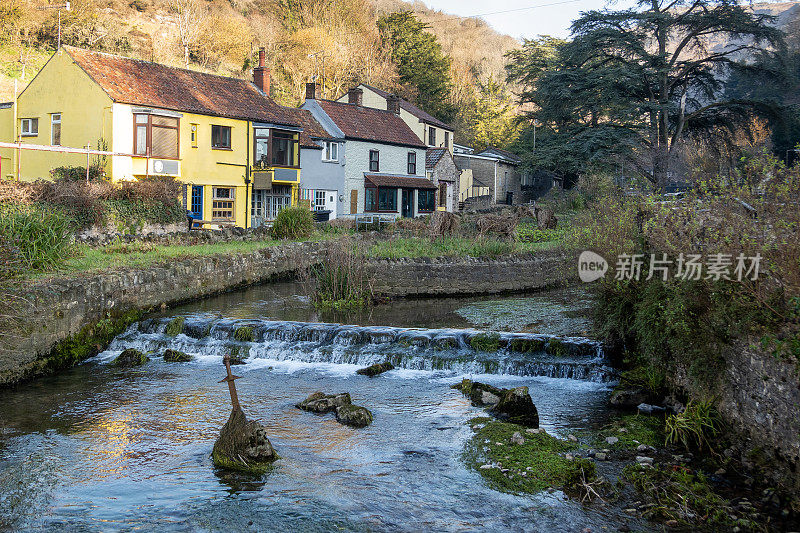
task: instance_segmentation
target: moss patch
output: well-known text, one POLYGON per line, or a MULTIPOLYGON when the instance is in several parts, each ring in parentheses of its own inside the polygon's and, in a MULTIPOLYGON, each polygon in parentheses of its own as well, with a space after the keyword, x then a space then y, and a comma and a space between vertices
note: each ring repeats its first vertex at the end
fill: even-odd
POLYGON ((190 355, 185 353, 177 350, 167 349, 163 354, 163 358, 165 362, 191 362, 194 358, 190 355))
POLYGON ((574 492, 582 479, 589 481, 595 478, 595 464, 589 460, 577 458, 572 460, 565 459, 564 453, 575 449, 575 445, 558 439, 543 432, 527 434, 525 426, 495 421, 482 417, 471 420, 470 424, 478 426, 471 440, 467 443, 463 456, 467 465, 481 474, 492 487, 504 492, 515 493, 536 493, 550 487, 561 489, 567 492, 574 492), (524 444, 514 444, 511 439, 517 431, 524 437, 524 444), (480 468, 486 464, 498 466, 491 468, 480 468))
POLYGON ((46 358, 40 361, 40 370, 48 372, 70 367, 105 350, 114 338, 125 331, 129 325, 140 319, 143 313, 139 311, 130 311, 116 316, 109 316, 96 324, 82 328, 79 333, 58 343, 46 358))
POLYGON ((509 348, 512 351, 520 353, 534 353, 543 351, 545 347, 545 344, 543 340, 529 339, 515 339, 511 341, 509 348))
POLYGON ((253 328, 248 326, 237 328, 234 333, 234 339, 238 341, 245 342, 252 342, 254 339, 253 328))
POLYGON ((555 338, 553 338, 548 341, 546 349, 547 353, 556 357, 564 357, 569 355, 569 348, 567 344, 560 340, 555 338))
POLYGON ((596 432, 589 432, 587 440, 591 446, 597 447, 621 449, 634 449, 640 444, 656 447, 663 447, 665 442, 665 425, 663 417, 636 414, 623 416, 596 432), (610 444, 606 441, 606 437, 615 437, 619 440, 615 444, 610 444))
POLYGON ((493 333, 482 333, 474 336, 470 339, 469 343, 472 348, 477 351, 491 352, 496 351, 500 348, 500 335, 493 333))
POLYGON ((168 336, 176 336, 181 333, 182 333, 185 319, 182 317, 176 317, 168 323, 165 329, 164 334, 168 336))

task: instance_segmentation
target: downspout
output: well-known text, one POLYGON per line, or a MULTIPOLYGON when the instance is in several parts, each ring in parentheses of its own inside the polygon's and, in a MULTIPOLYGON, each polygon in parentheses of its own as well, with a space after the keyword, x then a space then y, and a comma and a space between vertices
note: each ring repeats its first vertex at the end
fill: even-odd
MULTIPOLYGON (((22 141, 18 135, 18 80, 14 79, 14 91, 13 116, 13 139, 19 143, 22 141)), ((16 173, 16 181, 20 181, 20 169, 21 149, 12 152, 12 169, 15 169, 16 173)))
POLYGON ((252 148, 250 144, 250 132, 251 126, 250 121, 246 121, 246 159, 245 182, 246 191, 245 192, 245 229, 248 229, 249 220, 252 214, 247 212, 251 210, 249 196, 250 185, 251 181, 250 176, 250 151, 252 148))
POLYGON ((495 159, 494 168, 494 183, 493 198, 493 202, 497 204, 497 177, 498 163, 495 159))

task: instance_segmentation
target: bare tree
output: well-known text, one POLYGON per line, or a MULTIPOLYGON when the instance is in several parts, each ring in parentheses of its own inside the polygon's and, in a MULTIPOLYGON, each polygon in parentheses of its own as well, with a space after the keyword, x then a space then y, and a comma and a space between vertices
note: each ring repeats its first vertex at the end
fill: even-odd
POLYGON ((184 65, 187 69, 189 65, 189 50, 191 45, 195 44, 201 32, 207 13, 200 0, 168 0, 168 4, 171 11, 176 15, 178 27, 178 38, 184 54, 184 65))

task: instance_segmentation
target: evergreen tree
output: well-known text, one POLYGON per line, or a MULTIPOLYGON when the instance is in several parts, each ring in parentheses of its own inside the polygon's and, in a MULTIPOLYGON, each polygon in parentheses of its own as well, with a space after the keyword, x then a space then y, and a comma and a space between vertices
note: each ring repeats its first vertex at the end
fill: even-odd
POLYGON ((383 43, 390 48, 392 60, 397 64, 400 81, 413 96, 415 103, 429 113, 446 122, 450 122, 455 116, 456 110, 450 101, 452 83, 450 73, 451 59, 444 54, 435 36, 427 31, 428 26, 418 20, 412 12, 405 11, 390 14, 379 18, 377 24, 383 43))
POLYGON ((670 180, 670 162, 687 133, 729 138, 744 129, 758 105, 755 101, 724 98, 724 77, 732 67, 746 68, 743 62, 751 54, 782 45, 782 33, 771 25, 771 17, 746 10, 734 0, 715 2, 708 0, 640 0, 636 9, 593 11, 585 13, 572 25, 573 40, 564 44, 549 40, 527 41, 521 52, 511 53, 508 70, 509 80, 523 84, 522 102, 536 106, 531 118, 540 120, 544 129, 542 138, 537 140, 537 150, 550 150, 541 158, 564 165, 571 156, 570 172, 579 172, 587 164, 625 158, 658 187, 662 187, 670 180), (723 50, 709 47, 710 40, 729 42, 723 50))

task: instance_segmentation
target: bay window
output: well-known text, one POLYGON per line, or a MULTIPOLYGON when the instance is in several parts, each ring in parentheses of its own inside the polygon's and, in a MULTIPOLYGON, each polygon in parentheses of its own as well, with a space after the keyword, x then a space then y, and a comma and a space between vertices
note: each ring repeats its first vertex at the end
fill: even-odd
POLYGON ((365 188, 365 212, 397 212, 397 204, 398 188, 365 188))
POLYGON ((435 190, 429 189, 419 189, 418 192, 418 212, 431 212, 435 210, 435 190))
POLYGON ((157 158, 174 159, 179 159, 179 118, 148 114, 134 114, 134 154, 137 155, 157 158))
POLYGON ((272 152, 271 157, 273 165, 295 167, 295 156, 297 148, 297 142, 294 138, 294 134, 287 132, 272 130, 272 137, 271 148, 272 152))

